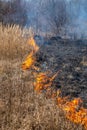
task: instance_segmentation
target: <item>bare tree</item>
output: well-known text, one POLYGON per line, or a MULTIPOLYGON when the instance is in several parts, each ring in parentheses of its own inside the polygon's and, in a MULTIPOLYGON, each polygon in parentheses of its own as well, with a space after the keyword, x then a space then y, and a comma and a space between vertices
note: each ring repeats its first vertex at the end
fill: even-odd
POLYGON ((8 1, 2 0, 4 1, 0 1, 0 22, 3 22, 5 24, 9 23, 10 24, 16 24, 25 25, 25 24, 27 20, 27 16, 25 2, 22 1, 24 0, 12 0, 8 1))
POLYGON ((43 7, 43 12, 46 17, 46 19, 47 19, 50 26, 55 33, 59 33, 62 26, 63 27, 65 25, 68 20, 67 11, 66 7, 66 3, 65 0, 48 0, 44 2, 43 5, 44 9, 43 7))

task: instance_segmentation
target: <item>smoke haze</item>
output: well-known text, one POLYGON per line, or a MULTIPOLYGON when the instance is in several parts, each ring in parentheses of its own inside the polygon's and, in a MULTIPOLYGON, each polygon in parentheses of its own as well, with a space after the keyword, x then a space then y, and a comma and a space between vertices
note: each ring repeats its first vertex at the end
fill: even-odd
MULTIPOLYGON (((14 21, 19 24, 21 20, 22 21, 24 22, 23 25, 27 27, 31 27, 34 28, 38 33, 38 30, 44 32, 52 32, 56 34, 69 35, 74 35, 78 37, 86 37, 87 33, 87 0, 13 0, 8 0, 14 3, 17 3, 18 7, 17 5, 16 8, 19 8, 19 1, 21 2, 20 12, 16 11, 15 14, 14 14, 10 13, 10 15, 9 14, 9 13, 6 15, 4 15, 4 19, 8 21, 11 19, 13 21, 14 21), (8 16, 9 15, 9 18, 7 18, 8 16)), ((3 1, 8 1, 6 0, 0 0, 3 1)), ((14 8, 13 13, 14 13, 15 9, 14 8)), ((10 12, 10 10, 8 11, 10 12)), ((2 16, 1 14, 0 16, 2 16)), ((12 8, 13 10, 13 7, 12 8)))
POLYGON ((83 0, 60 0, 62 1, 58 0, 35 0, 33 1, 27 1, 29 6, 27 6, 27 10, 28 20, 26 24, 28 26, 33 26, 36 30, 41 29, 39 30, 47 31, 52 30, 50 31, 55 31, 55 27, 57 29, 58 25, 56 25, 56 19, 58 22, 58 17, 57 17, 58 15, 60 19, 61 17, 60 16, 60 15, 64 15, 62 16, 67 18, 62 18, 63 19, 65 23, 64 23, 60 26, 65 27, 66 33, 71 33, 78 36, 79 37, 84 36, 82 35, 86 36, 87 32, 86 33, 87 25, 87 1, 85 0, 81 1, 83 0), (61 9, 58 10, 58 9, 60 5, 61 9), (64 11, 66 14, 63 14, 63 9, 64 11), (56 17, 55 18, 55 19, 52 18, 56 17), (54 7, 53 6, 54 3, 54 7), (55 7, 55 9, 53 8, 55 7), (56 15, 54 14, 56 13, 56 15), (67 19, 66 21, 65 19, 67 19), (55 11, 56 9, 56 12, 55 11))

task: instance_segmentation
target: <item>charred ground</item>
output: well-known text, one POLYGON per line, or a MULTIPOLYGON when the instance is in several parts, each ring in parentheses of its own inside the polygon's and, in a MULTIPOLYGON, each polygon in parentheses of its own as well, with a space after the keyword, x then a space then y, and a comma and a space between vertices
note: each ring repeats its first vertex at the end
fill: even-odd
POLYGON ((58 38, 53 37, 53 38, 47 40, 47 41, 45 42, 50 44, 41 45, 40 51, 39 51, 37 55, 38 61, 39 63, 40 61, 40 65, 43 71, 50 70, 53 72, 55 72, 60 71, 57 77, 54 82, 55 85, 57 89, 61 89, 61 93, 63 97, 66 96, 70 96, 70 98, 76 98, 81 97, 84 102, 84 106, 87 107, 87 56, 87 40, 66 40, 58 38))

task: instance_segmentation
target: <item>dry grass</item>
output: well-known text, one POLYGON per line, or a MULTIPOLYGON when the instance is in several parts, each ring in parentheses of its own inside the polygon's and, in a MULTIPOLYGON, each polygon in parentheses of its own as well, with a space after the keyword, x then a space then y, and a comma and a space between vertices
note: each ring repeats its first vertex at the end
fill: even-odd
POLYGON ((87 57, 84 56, 81 63, 83 66, 87 66, 87 57))
POLYGON ((21 64, 24 58, 29 52, 30 51, 29 47, 26 43, 26 38, 23 37, 23 31, 26 31, 21 29, 20 30, 19 26, 15 26, 11 27, 7 26, 7 27, 0 25, 0 130, 83 130, 83 129, 80 125, 76 125, 72 123, 65 118, 64 114, 56 105, 53 99, 46 99, 43 94, 38 95, 38 94, 33 91, 33 77, 31 73, 33 73, 30 71, 22 71, 21 66, 21 64))
POLYGON ((8 26, 10 25, 4 26, 1 24, 0 25, 0 58, 2 58, 6 60, 7 59, 13 60, 15 57, 15 59, 19 58, 19 59, 21 58, 22 60, 27 51, 29 52, 30 50, 28 45, 26 44, 25 44, 27 39, 26 38, 25 36, 24 38, 25 35, 30 36, 31 34, 31 29, 27 30, 28 29, 22 29, 18 26, 16 25, 8 26))

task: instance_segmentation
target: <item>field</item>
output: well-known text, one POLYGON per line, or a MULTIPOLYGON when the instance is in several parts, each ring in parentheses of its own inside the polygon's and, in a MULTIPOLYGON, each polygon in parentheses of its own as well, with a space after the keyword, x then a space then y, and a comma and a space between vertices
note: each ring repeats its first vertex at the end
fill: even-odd
POLYGON ((22 63, 31 50, 31 49, 28 44, 26 44, 28 37, 23 36, 26 32, 29 37, 31 34, 30 30, 24 30, 20 28, 21 27, 15 25, 10 27, 9 25, 4 27, 3 25, 0 25, 0 129, 3 130, 84 130, 84 128, 80 125, 75 125, 77 124, 71 122, 65 117, 64 113, 56 104, 55 99, 46 99, 46 98, 42 92, 42 94, 38 94, 34 91, 33 86, 33 84, 34 80, 31 69, 30 71, 23 71, 21 67, 22 63))

